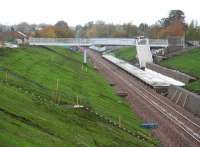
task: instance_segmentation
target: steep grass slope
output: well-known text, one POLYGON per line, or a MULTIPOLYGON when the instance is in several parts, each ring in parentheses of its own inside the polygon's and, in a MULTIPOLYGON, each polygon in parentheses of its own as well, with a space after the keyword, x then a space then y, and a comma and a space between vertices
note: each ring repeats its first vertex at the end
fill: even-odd
POLYGON ((91 65, 86 66, 82 64, 82 54, 75 52, 71 52, 66 49, 58 47, 54 47, 50 49, 44 48, 29 47, 17 49, 2 49, 0 56, 0 89, 1 93, 0 98, 1 101, 0 106, 0 145, 4 146, 55 146, 97 146, 153 146, 153 144, 157 144, 157 140, 153 139, 150 135, 148 131, 140 128, 141 121, 133 114, 128 106, 120 97, 116 96, 114 90, 110 87, 102 76, 95 71, 91 65), (97 116, 95 112, 117 123, 119 115, 122 119, 122 126, 127 128, 136 135, 132 135, 109 123, 104 119, 97 116), (80 104, 88 107, 92 112, 82 109, 72 109, 77 100, 77 96, 80 104))
POLYGON ((112 54, 113 52, 115 56, 126 61, 133 61, 136 57, 137 51, 136 53, 136 48, 134 47, 125 47, 123 48, 117 49, 112 52, 112 54))
POLYGON ((200 75, 200 48, 198 48, 174 57, 168 59, 161 62, 160 64, 169 68, 175 69, 186 73, 190 75, 194 76, 198 78, 198 80, 187 85, 186 88, 190 90, 200 94, 200 79, 199 81, 200 75))

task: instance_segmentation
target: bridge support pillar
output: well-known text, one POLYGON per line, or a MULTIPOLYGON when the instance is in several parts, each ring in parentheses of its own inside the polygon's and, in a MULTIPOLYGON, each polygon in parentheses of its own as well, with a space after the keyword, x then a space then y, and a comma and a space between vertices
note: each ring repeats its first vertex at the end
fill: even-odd
POLYGON ((84 64, 87 64, 87 49, 84 48, 84 64))

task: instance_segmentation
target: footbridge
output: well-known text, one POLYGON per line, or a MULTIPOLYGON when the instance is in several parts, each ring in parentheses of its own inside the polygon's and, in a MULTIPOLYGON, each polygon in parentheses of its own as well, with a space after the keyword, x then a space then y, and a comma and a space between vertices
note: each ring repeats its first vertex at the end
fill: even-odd
MULTIPOLYGON (((29 42, 30 45, 36 45, 55 46, 95 46, 99 45, 106 46, 135 46, 136 44, 136 39, 134 38, 29 38, 28 42, 29 42)), ((160 39, 149 39, 149 43, 151 47, 161 47, 163 48, 168 47, 168 40, 160 39)))

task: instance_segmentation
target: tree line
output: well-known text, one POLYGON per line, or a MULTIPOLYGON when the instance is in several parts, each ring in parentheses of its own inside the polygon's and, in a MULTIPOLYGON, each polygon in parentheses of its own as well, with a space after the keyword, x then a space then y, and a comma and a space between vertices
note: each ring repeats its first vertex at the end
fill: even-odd
POLYGON ((132 38, 138 36, 143 36, 153 38, 166 38, 170 36, 185 36, 186 39, 191 40, 200 40, 200 27, 197 21, 191 21, 188 25, 185 21, 185 15, 183 11, 179 10, 171 10, 168 15, 168 16, 158 20, 155 24, 151 25, 145 24, 147 23, 142 23, 138 26, 131 23, 118 24, 106 23, 103 21, 89 22, 84 25, 78 25, 74 27, 68 26, 67 22, 63 21, 58 21, 55 25, 43 24, 38 25, 34 24, 29 24, 25 22, 12 26, 0 25, 0 32, 7 31, 14 31, 12 30, 20 31, 34 37, 63 38, 67 38, 76 37, 80 38, 82 37, 86 38, 97 37, 121 37, 132 38))

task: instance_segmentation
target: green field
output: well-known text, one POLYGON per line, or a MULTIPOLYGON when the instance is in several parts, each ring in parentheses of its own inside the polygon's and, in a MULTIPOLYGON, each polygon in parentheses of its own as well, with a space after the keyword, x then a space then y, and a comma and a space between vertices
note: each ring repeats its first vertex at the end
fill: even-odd
POLYGON ((114 90, 109 85, 102 76, 93 69, 92 65, 82 65, 82 55, 77 52, 72 52, 60 47, 53 47, 50 49, 31 47, 26 48, 12 49, 0 49, 0 89, 1 93, 0 97, 1 101, 0 106, 0 146, 14 147, 17 146, 22 147, 29 146, 50 146, 54 147, 73 146, 79 146, 83 147, 94 146, 117 146, 121 147, 138 146, 144 147, 149 146, 154 146, 151 144, 158 144, 158 141, 151 136, 149 131, 140 128, 141 121, 131 110, 126 102, 122 98, 117 96, 114 90), (82 109, 73 109, 72 106, 77 102, 77 96, 80 104, 88 107, 93 111, 116 122, 117 122, 120 115, 122 126, 132 131, 136 135, 131 135, 119 128, 110 124, 93 113, 82 109))
POLYGON ((200 94, 200 48, 196 48, 198 49, 194 49, 186 53, 184 53, 180 55, 170 58, 161 62, 160 64, 169 68, 175 69, 186 73, 195 77, 197 77, 197 79, 199 79, 194 82, 190 83, 185 87, 188 89, 192 91, 200 94))
POLYGON ((136 54, 136 48, 134 47, 127 47, 123 48, 117 49, 112 52, 115 56, 126 61, 130 62, 134 60, 135 60, 137 52, 136 54))

